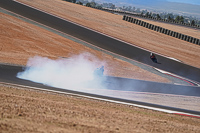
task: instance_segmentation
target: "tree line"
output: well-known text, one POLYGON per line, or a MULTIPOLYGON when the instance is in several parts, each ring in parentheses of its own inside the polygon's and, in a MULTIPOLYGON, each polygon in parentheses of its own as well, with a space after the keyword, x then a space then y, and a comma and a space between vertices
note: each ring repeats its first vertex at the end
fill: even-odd
POLYGON ((189 23, 193 26, 195 26, 196 25, 195 20, 192 20, 186 17, 181 16, 172 14, 173 13, 169 13, 165 14, 167 13, 155 14, 150 12, 146 12, 145 16, 143 12, 142 11, 141 15, 148 17, 152 18, 150 17, 161 19, 165 19, 172 22, 183 23, 189 23))
POLYGON ((137 8, 130 6, 117 7, 113 4, 111 3, 107 3, 99 4, 94 1, 96 0, 92 0, 90 3, 88 0, 62 0, 65 1, 70 2, 78 4, 88 6, 86 7, 98 8, 100 8, 98 9, 105 7, 103 8, 118 9, 122 11, 127 11, 139 13, 142 15, 150 18, 165 19, 172 22, 183 23, 188 23, 192 25, 193 26, 197 25, 198 23, 200 26, 200 21, 196 20, 195 20, 191 17, 175 15, 172 13, 161 13, 157 14, 155 13, 149 12, 146 10, 142 10, 141 12, 140 8, 135 9, 137 8))

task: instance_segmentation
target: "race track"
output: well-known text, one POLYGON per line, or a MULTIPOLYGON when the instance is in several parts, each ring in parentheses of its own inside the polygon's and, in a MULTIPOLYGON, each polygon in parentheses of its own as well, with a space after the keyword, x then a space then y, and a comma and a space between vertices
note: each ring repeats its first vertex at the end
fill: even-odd
MULTIPOLYGON (((158 60, 162 64, 157 64, 152 62, 149 58, 150 52, 131 45, 127 43, 94 31, 71 22, 43 12, 26 6, 11 0, 0 0, 0 6, 5 9, 16 13, 30 19, 58 30, 65 33, 102 48, 118 54, 128 58, 136 60, 143 63, 175 74, 195 81, 200 82, 200 69, 186 64, 179 62, 157 55, 158 60)), ((116 90, 121 90, 123 87, 123 90, 128 91, 160 93, 178 95, 195 96, 200 97, 200 87, 192 86, 185 86, 169 84, 152 82, 121 78, 113 77, 107 77, 105 82, 107 89, 116 90), (126 84, 130 84, 127 88, 126 84)), ((61 91, 83 95, 88 95, 92 97, 96 97, 118 101, 154 107, 173 110, 193 114, 200 115, 200 112, 169 107, 168 107, 135 101, 133 101, 103 96, 81 92, 71 91, 73 90, 67 90, 56 88, 51 87, 29 81, 23 80, 16 78, 17 73, 23 70, 23 67, 17 66, 12 66, 1 64, 0 67, 0 81, 9 83, 22 85, 35 87, 48 89, 50 90, 61 91)))
MULTIPOLYGON (((44 90, 56 92, 61 93, 65 93, 75 95, 92 98, 96 99, 101 100, 119 103, 131 105, 138 105, 147 108, 158 110, 168 110, 163 112, 183 113, 184 115, 184 113, 188 114, 192 116, 198 116, 200 119, 200 112, 196 111, 177 108, 159 105, 143 102, 137 101, 118 98, 106 96, 84 92, 76 91, 68 89, 56 88, 33 82, 27 80, 23 80, 16 77, 17 73, 23 71, 24 69, 23 67, 19 66, 13 66, 0 64, 0 83, 5 83, 14 84, 22 86, 38 88, 40 90, 44 90)), ((168 94, 194 96, 200 97, 200 87, 186 86, 177 86, 169 84, 165 84, 152 82, 142 81, 137 80, 120 78, 112 77, 108 77, 104 84, 108 84, 106 89, 121 90, 125 91, 144 92, 161 93, 168 94), (128 88, 127 88, 122 87, 127 85, 126 84, 130 84, 128 88), (116 84, 117 82, 121 84, 116 84)))

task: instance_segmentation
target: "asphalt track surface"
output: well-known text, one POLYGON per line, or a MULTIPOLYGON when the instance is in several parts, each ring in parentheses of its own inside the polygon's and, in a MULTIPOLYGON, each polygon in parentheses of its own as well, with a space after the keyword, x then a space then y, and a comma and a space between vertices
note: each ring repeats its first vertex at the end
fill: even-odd
MULTIPOLYGON (((147 81, 131 79, 117 77, 105 76, 104 77, 105 80, 101 81, 105 84, 106 89, 115 90, 129 91, 142 92, 156 93, 169 94, 179 95, 190 96, 195 96, 200 97, 200 87, 192 86, 188 86, 176 85, 172 84, 162 83, 147 81)), ((21 72, 25 70, 25 67, 17 66, 12 66, 8 65, 0 64, 0 81, 17 84, 25 85, 29 85, 34 86, 34 83, 29 81, 23 80, 16 77, 18 72, 21 72)))
MULTIPOLYGON (((158 60, 162 64, 157 64, 153 63, 149 58, 150 53, 149 52, 130 45, 118 40, 116 40, 107 36, 88 29, 75 24, 37 10, 20 4, 15 2, 11 0, 0 0, 0 6, 3 8, 11 11, 28 18, 68 34, 85 41, 102 48, 124 56, 141 62, 172 73, 191 79, 191 80, 200 81, 200 70, 197 68, 163 57, 157 55, 158 60)), ((128 79, 112 77, 106 77, 105 85, 107 85, 107 89, 120 90, 132 91, 143 92, 161 93, 168 94, 182 95, 193 96, 200 96, 200 88, 192 86, 185 86, 169 84, 160 83, 128 79)), ((103 96, 98 95, 79 92, 46 86, 29 81, 16 78, 16 74, 24 69, 23 67, 15 66, 3 65, 3 63, 0 67, 0 81, 4 82, 17 84, 36 87, 45 88, 50 90, 63 91, 85 95, 90 95, 94 97, 98 97, 131 103, 143 105, 147 106, 156 107, 184 112, 193 114, 200 115, 200 112, 175 108, 152 104, 135 101, 103 96)))
POLYGON ((200 82, 200 69, 186 64, 181 63, 159 55, 156 55, 158 60, 160 64, 154 63, 150 60, 150 52, 128 44, 127 43, 107 36, 84 27, 75 24, 71 22, 46 13, 26 6, 11 0, 1 0, 0 2, 0 6, 5 9, 9 10, 25 17, 38 22, 45 25, 53 28, 70 35, 75 37, 92 44, 104 49, 131 59, 133 59, 143 63, 160 69, 181 76, 195 81, 200 82))
MULTIPOLYGON (((187 113, 200 116, 200 112, 196 111, 188 110, 177 108, 159 105, 148 103, 137 101, 124 99, 99 95, 89 93, 81 92, 70 90, 59 88, 52 87, 37 83, 26 80, 23 80, 16 77, 17 73, 20 72, 24 71, 25 67, 17 66, 12 66, 8 65, 0 64, 0 82, 4 82, 8 83, 21 85, 39 88, 41 88, 58 92, 64 92, 72 94, 75 94, 97 98, 110 100, 132 104, 135 104, 144 106, 157 108, 176 111, 179 112, 187 113)), ((184 86, 174 87, 174 85, 157 83, 148 82, 137 80, 120 78, 112 77, 106 77, 105 84, 107 84, 107 89, 120 90, 122 90, 122 88, 124 88, 123 90, 129 91, 147 92, 171 94, 188 95, 188 91, 194 91, 191 96, 200 96, 200 88, 198 87, 187 86, 187 87, 184 86), (120 85, 116 85, 116 83, 120 83, 120 85), (129 84, 129 86, 127 89, 127 84, 129 84), (144 86, 140 85, 144 83, 144 86), (139 85, 137 87, 136 83, 137 84, 139 85), (186 91, 184 93, 183 89, 184 90, 186 91)))

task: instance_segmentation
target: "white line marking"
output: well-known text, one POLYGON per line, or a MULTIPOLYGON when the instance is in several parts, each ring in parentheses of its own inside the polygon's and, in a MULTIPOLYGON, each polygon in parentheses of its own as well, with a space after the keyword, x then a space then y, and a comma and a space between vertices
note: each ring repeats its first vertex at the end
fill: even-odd
POLYGON ((165 57, 178 62, 183 62, 175 58, 166 56, 165 57))
POLYGON ((171 75, 175 77, 177 77, 181 79, 183 79, 187 81, 191 81, 189 82, 194 83, 198 85, 196 86, 200 86, 200 84, 199 83, 188 79, 177 75, 171 73, 157 68, 153 67, 153 68, 162 73, 171 75))

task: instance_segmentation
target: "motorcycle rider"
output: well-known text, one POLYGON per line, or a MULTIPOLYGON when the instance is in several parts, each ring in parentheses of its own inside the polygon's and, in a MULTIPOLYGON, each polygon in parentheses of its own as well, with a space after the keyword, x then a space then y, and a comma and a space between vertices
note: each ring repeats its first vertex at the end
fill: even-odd
POLYGON ((157 63, 157 61, 156 57, 154 53, 150 53, 150 57, 153 62, 157 63))
POLYGON ((104 70, 104 66, 99 67, 101 68, 97 68, 94 72, 95 75, 98 76, 103 76, 104 70))

